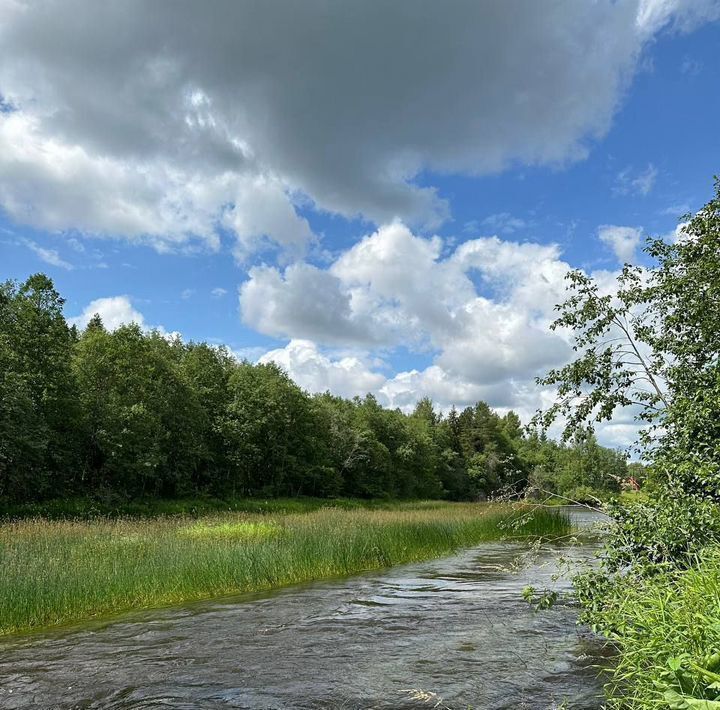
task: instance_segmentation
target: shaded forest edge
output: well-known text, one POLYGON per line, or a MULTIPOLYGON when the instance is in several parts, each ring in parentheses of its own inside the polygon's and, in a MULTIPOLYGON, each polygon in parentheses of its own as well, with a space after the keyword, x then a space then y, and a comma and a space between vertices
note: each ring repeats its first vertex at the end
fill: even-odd
POLYGON ((97 315, 80 331, 63 316, 63 300, 48 277, 37 273, 22 283, 8 281, 0 286, 0 514, 123 514, 242 508, 238 500, 255 497, 476 500, 502 495, 520 495, 536 490, 577 499, 612 496, 629 474, 624 455, 599 445, 593 434, 578 430, 568 443, 557 443, 538 431, 528 432, 513 411, 501 416, 484 403, 440 415, 426 398, 409 413, 385 408, 371 395, 350 400, 329 394, 310 395, 295 384, 277 365, 240 362, 226 349, 128 325, 109 331, 97 315), (185 500, 187 507, 170 503, 185 500))

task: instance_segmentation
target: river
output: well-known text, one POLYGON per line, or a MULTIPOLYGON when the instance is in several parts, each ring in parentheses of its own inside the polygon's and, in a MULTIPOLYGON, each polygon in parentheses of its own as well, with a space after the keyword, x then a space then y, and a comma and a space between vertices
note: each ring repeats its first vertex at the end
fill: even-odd
MULTIPOLYGON (((424 708, 494 710, 548 709, 561 706, 574 709, 599 708, 602 682, 597 671, 599 644, 575 625, 577 610, 562 600, 551 609, 537 613, 520 597, 525 585, 567 590, 568 579, 552 580, 561 557, 576 562, 591 558, 598 544, 588 541, 581 545, 545 544, 537 555, 528 555, 528 546, 510 542, 487 543, 447 558, 354 577, 299 586, 263 595, 245 596, 135 614, 103 624, 7 640, 0 643, 0 709, 178 708, 317 709, 424 708)), ((572 513, 583 526, 593 521, 590 513, 572 513)))

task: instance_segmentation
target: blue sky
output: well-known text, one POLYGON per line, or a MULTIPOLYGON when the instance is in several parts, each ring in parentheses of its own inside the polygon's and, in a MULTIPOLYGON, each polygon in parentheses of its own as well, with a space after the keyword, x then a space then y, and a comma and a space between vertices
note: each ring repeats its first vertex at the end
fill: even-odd
MULTIPOLYGON (((698 208, 710 197, 713 175, 720 171, 716 120, 720 112, 720 5, 713 1, 646 0, 590 3, 462 2, 422 6, 397 3, 381 14, 370 4, 343 5, 272 3, 259 10, 228 2, 210 19, 197 4, 131 2, 115 9, 75 0, 76 9, 50 2, 42 9, 0 2, 0 40, 6 52, 0 71, 0 261, 3 278, 23 279, 38 270, 49 273, 66 299, 66 314, 81 325, 97 309, 112 326, 131 319, 194 339, 226 344, 241 356, 276 360, 309 390, 331 389, 347 396, 372 390, 388 405, 405 407, 426 394, 443 407, 483 399, 527 416, 551 396, 534 387, 533 376, 569 358, 568 342, 547 329, 568 265, 610 279, 623 259, 643 260, 637 247, 645 234, 672 234, 681 213, 698 208)), ((632 424, 622 417, 601 432, 607 443, 622 445, 632 437, 632 424)))

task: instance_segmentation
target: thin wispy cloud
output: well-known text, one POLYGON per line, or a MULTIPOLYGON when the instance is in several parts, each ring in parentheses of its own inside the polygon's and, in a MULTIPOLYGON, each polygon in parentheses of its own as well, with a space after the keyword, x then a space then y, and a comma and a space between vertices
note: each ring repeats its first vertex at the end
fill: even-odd
POLYGON ((653 190, 658 174, 657 168, 650 162, 644 170, 637 171, 630 167, 624 169, 616 176, 615 183, 613 187, 613 193, 617 195, 635 195, 646 196, 653 190))
POLYGON ((63 259, 57 250, 45 248, 33 241, 24 239, 23 244, 31 250, 44 262, 49 265, 67 270, 71 270, 75 267, 71 263, 63 259))
POLYGON ((484 219, 481 224, 484 229, 489 230, 493 233, 510 234, 528 227, 528 222, 523 219, 506 212, 493 214, 484 219))

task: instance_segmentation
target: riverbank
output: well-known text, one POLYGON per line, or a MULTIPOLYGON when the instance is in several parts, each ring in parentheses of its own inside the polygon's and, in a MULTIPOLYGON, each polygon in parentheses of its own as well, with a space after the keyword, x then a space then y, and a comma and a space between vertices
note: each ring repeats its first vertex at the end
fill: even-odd
POLYGON ((565 513, 517 506, 428 502, 424 507, 420 504, 395 504, 395 510, 345 510, 326 508, 302 514, 273 514, 228 513, 199 517, 168 517, 145 520, 52 521, 37 519, 0 524, 0 634, 24 632, 129 611, 242 592, 266 590, 305 581, 340 576, 441 556, 482 541, 513 537, 556 537, 570 533, 571 524, 565 513))
MULTIPOLYGON (((535 547, 524 541, 488 541, 435 559, 259 593, 170 606, 55 631, 0 639, 0 707, 29 710, 47 706, 120 708, 139 707, 215 708, 382 708, 386 710, 419 710, 423 708, 572 708, 576 710, 595 710, 602 705, 602 682, 597 670, 602 650, 590 635, 578 631, 568 575, 557 577, 558 568, 582 567, 597 551, 600 542, 585 537, 582 545, 565 539, 535 547), (523 600, 522 591, 529 584, 559 592, 559 603, 539 614, 523 600)), ((579 525, 594 517, 589 511, 567 511, 579 525)))
POLYGON ((610 640, 617 648, 608 688, 608 708, 646 710, 664 706, 675 710, 708 710, 720 708, 720 546, 713 545, 706 548, 685 568, 669 568, 651 575, 628 575, 607 581, 602 588, 601 601, 587 616, 597 631, 610 640))

